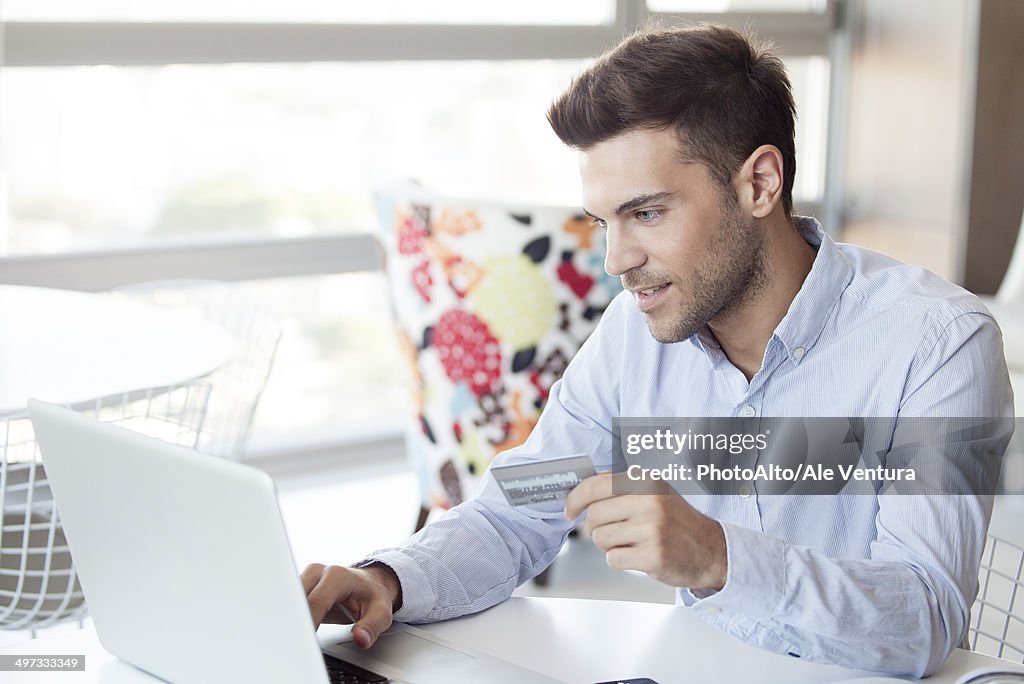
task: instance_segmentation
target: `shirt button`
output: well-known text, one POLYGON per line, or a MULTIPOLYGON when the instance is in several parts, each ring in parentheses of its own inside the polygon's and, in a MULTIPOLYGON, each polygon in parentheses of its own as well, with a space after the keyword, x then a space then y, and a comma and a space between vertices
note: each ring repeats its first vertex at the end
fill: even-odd
POLYGON ((792 355, 794 359, 799 360, 803 358, 806 352, 805 348, 801 347, 797 347, 793 350, 792 355))
POLYGON ((740 416, 745 417, 751 417, 755 416, 756 412, 754 408, 750 405, 746 405, 742 407, 740 412, 740 416))
POLYGON ((705 612, 712 615, 716 615, 721 613, 721 608, 717 606, 708 606, 704 608, 705 612))
POLYGON ((752 494, 752 488, 746 484, 742 484, 738 489, 738 493, 741 498, 745 499, 749 498, 752 494))

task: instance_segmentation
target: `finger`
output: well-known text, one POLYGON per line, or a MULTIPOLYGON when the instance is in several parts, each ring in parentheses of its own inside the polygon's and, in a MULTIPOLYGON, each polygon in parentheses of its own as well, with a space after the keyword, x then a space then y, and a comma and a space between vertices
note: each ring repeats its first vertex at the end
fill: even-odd
POLYGON ((591 541, 599 548, 606 553, 616 548, 634 546, 639 540, 637 526, 627 522, 617 522, 606 524, 598 527, 591 532, 591 541))
POLYGON ((587 508, 587 516, 584 526, 585 531, 592 535, 593 531, 602 525, 623 521, 637 515, 639 506, 644 501, 628 495, 615 497, 594 502, 587 508))
POLYGON ((357 621, 358 617, 341 602, 336 602, 327 612, 321 623, 336 624, 351 624, 357 621))
POLYGON ((376 641, 380 634, 392 624, 392 615, 391 606, 386 604, 385 600, 372 600, 366 607, 361 617, 354 625, 352 631, 353 639, 359 647, 365 649, 370 647, 376 641))
POLYGON ((587 478, 570 491, 565 501, 565 515, 568 520, 574 520, 593 502, 607 498, 612 495, 612 475, 608 473, 602 473, 587 478))
POLYGON ((304 593, 308 596, 310 592, 319 582, 325 568, 323 564, 310 564, 304 568, 300 576, 303 585, 304 593))
POLYGON ((353 575, 346 569, 332 566, 324 570, 319 581, 307 594, 307 599, 315 626, 319 626, 331 610, 338 603, 344 602, 352 591, 353 575))
POLYGON ((636 547, 628 546, 621 546, 610 549, 606 554, 606 561, 609 567, 618 570, 635 570, 644 571, 642 560, 642 554, 638 553, 636 547))
POLYGON ((645 494, 658 495, 675 493, 674 491, 666 482, 658 480, 649 480, 631 479, 626 472, 622 472, 614 474, 613 489, 614 493, 619 495, 628 494, 645 494))

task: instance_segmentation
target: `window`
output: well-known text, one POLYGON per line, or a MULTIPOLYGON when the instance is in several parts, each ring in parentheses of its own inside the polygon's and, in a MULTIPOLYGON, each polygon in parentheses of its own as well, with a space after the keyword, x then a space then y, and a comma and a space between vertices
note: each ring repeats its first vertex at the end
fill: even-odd
POLYGON ((0 76, 0 132, 9 216, 5 235, 0 232, 0 253, 25 254, 221 237, 278 237, 371 229, 375 223, 373 186, 405 175, 443 191, 551 203, 579 203, 574 155, 560 145, 544 118, 548 102, 581 66, 580 60, 188 65, 141 67, 88 66, 6 69, 0 76))
MULTIPOLYGON (((579 204, 576 155, 563 147, 544 121, 546 107, 581 66, 653 13, 667 23, 717 12, 722 20, 774 36, 784 52, 799 103, 797 209, 820 206, 824 192, 829 92, 829 18, 818 0, 699 0, 568 0, 561 2, 480 3, 469 0, 350 2, 128 2, 124 0, 4 0, 2 10, 5 67, 0 75, 0 282, 5 258, 35 257, 44 284, 50 259, 81 250, 121 250, 127 265, 134 250, 186 244, 211 255, 226 242, 373 231, 376 221, 372 189, 379 183, 409 176, 441 191, 546 204, 579 204)), ((289 277, 247 282, 244 286, 294 317, 256 423, 257 437, 287 439, 289 435, 340 434, 375 424, 397 425, 402 411, 401 363, 388 338, 386 295, 379 272, 311 276, 296 263, 289 277)), ((228 257, 217 257, 230 278, 248 279, 228 257)))
POLYGON ((228 0, 213 3, 206 0, 177 0, 173 2, 139 2, 128 0, 5 0, 2 10, 2 18, 9 21, 76 21, 179 22, 284 22, 379 24, 401 24, 593 25, 613 23, 615 15, 614 0, 519 0, 513 3, 480 2, 476 0, 375 0, 371 2, 332 2, 328 0, 293 0, 289 2, 228 0))
POLYGON ((772 11, 795 12, 824 12, 828 4, 823 0, 647 0, 647 8, 653 12, 712 12, 716 13, 735 12, 761 12, 772 11))

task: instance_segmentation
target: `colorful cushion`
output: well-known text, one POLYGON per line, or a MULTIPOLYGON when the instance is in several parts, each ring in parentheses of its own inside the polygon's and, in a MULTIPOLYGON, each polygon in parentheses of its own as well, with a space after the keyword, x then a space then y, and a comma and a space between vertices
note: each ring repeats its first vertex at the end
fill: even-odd
POLYGON ((603 272, 604 236, 580 210, 561 208, 529 208, 436 197, 414 189, 378 197, 389 284, 401 341, 412 373, 416 415, 406 441, 420 478, 423 504, 448 508, 466 499, 496 453, 523 443, 535 425, 552 386, 597 323, 602 312, 621 288, 619 281, 603 272))

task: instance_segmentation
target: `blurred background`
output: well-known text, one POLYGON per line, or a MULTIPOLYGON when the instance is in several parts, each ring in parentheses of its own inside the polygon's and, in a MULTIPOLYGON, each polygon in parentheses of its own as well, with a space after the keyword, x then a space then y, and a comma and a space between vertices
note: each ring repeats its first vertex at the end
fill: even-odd
POLYGON ((547 104, 591 58, 652 17, 665 24, 710 20, 741 26, 776 42, 791 72, 799 107, 797 209, 820 217, 828 231, 840 239, 875 247, 985 293, 995 292, 1009 260, 1024 203, 1022 129, 1021 14, 1013 0, 582 0, 484 3, 462 0, 236 2, 92 0, 2 0, 3 67, 0 79, 0 278, 5 282, 101 291, 133 280, 141 267, 148 277, 198 276, 237 281, 290 316, 277 361, 255 422, 250 454, 281 453, 396 435, 404 399, 379 265, 359 238, 376 228, 372 189, 391 178, 410 177, 442 192, 540 204, 578 205, 579 191, 574 153, 563 148, 543 119, 547 104), (294 259, 268 265, 266 245, 277 242, 295 245, 294 259))

